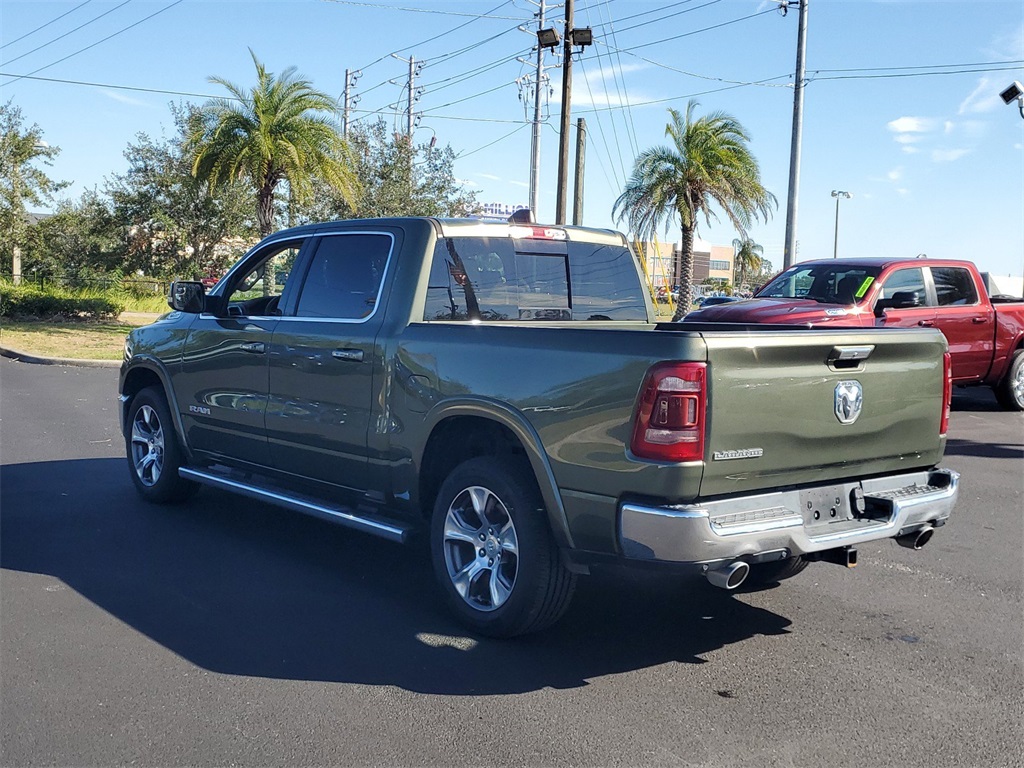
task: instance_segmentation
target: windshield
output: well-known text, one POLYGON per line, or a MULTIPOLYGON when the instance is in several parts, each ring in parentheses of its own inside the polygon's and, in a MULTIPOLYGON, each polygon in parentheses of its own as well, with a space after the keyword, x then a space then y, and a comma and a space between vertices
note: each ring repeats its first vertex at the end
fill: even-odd
POLYGON ((861 303, 880 272, 880 268, 875 267, 838 264, 815 264, 813 265, 796 265, 780 274, 756 294, 760 298, 796 298, 812 300, 816 302, 848 305, 861 303))

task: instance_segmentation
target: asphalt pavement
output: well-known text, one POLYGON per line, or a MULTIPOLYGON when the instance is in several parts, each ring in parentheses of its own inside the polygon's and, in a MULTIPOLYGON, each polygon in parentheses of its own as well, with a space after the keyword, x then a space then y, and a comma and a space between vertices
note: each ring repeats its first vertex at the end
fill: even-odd
POLYGON ((582 581, 569 614, 552 630, 512 642, 469 638, 444 612, 424 554, 207 488, 183 507, 143 505, 132 488, 117 425, 116 370, 33 365, 0 360, 0 765, 261 765, 940 766, 1024 766, 1024 415, 1002 412, 985 389, 956 394, 946 464, 962 473, 961 500, 950 523, 919 553, 887 542, 861 548, 856 570, 816 563, 798 577, 768 591, 727 594, 698 581, 607 568, 582 581))

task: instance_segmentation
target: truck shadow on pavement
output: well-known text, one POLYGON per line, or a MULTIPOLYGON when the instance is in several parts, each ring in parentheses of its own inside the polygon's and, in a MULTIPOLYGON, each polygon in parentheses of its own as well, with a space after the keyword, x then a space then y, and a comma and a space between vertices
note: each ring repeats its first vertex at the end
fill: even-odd
POLYGON ((704 663, 703 654, 761 635, 785 635, 790 620, 691 579, 615 569, 581 579, 572 608, 559 624, 546 632, 508 642, 470 637, 446 614, 424 548, 402 547, 207 488, 183 507, 153 507, 138 500, 121 458, 7 465, 0 470, 0 567, 55 577, 113 616, 191 662, 212 672, 271 678, 397 686, 410 691, 448 695, 489 695, 581 686, 597 677, 671 662, 704 663))

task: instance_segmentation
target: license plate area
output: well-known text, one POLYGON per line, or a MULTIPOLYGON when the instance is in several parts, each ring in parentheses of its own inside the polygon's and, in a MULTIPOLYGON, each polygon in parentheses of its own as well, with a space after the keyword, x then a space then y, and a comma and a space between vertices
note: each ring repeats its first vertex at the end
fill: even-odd
POLYGON ((837 523, 845 523, 854 519, 854 516, 848 491, 842 486, 830 486, 803 490, 799 492, 801 511, 806 529, 819 529, 837 523))

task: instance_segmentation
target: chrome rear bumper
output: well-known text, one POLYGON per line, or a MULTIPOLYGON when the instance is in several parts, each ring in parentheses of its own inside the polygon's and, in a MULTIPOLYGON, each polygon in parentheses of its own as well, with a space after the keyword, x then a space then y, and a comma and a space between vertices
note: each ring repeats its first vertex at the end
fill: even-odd
POLYGON ((903 535, 928 525, 941 526, 949 516, 957 499, 959 474, 949 469, 935 470, 813 488, 725 499, 690 505, 656 506, 629 503, 621 504, 619 518, 619 544, 625 558, 679 563, 710 564, 740 558, 756 559, 763 553, 780 553, 783 557, 807 554, 903 535))

